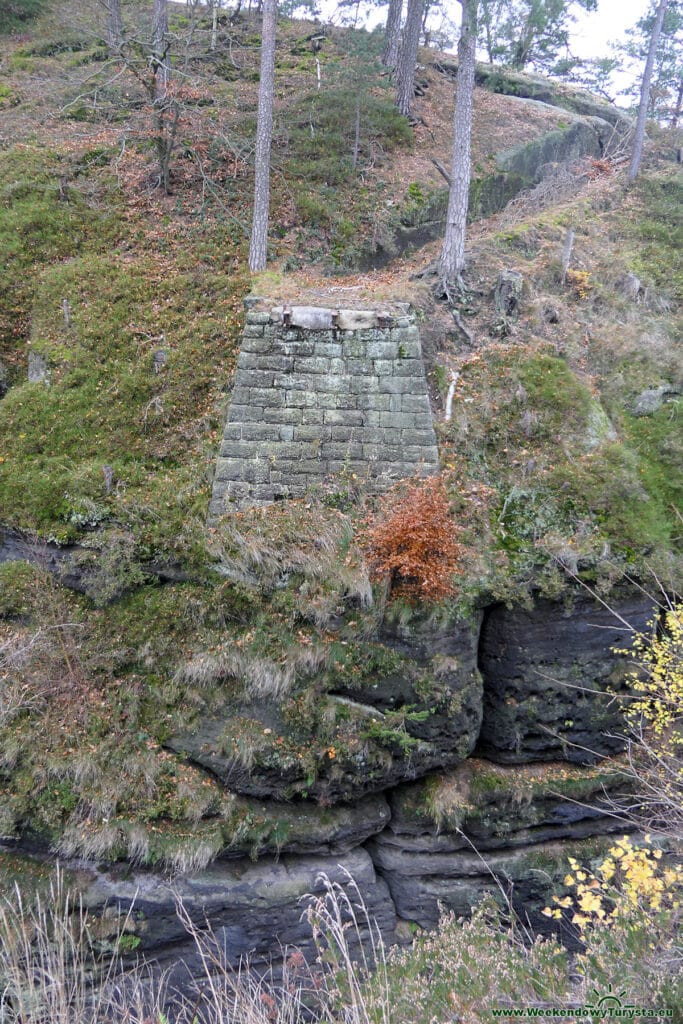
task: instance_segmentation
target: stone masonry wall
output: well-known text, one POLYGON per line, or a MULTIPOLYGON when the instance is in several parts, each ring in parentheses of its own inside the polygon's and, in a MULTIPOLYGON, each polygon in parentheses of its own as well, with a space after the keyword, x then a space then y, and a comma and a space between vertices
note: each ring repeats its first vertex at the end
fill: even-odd
POLYGON ((372 490, 380 491, 396 480, 417 474, 426 475, 438 471, 438 455, 417 326, 404 303, 377 310, 342 310, 315 306, 267 307, 263 300, 247 299, 246 322, 229 411, 216 468, 210 514, 217 517, 233 504, 250 504, 303 496, 311 485, 332 485, 340 473, 354 474, 372 490))

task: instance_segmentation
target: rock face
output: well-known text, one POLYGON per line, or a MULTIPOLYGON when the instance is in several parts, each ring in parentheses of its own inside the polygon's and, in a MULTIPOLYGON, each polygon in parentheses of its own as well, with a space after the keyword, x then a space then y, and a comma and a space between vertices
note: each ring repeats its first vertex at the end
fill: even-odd
POLYGON ((582 843, 587 837, 602 836, 624 827, 611 813, 612 799, 626 784, 617 764, 593 772, 552 763, 541 768, 502 768, 473 758, 450 774, 397 788, 391 795, 391 824, 367 844, 379 873, 387 880, 398 915, 432 928, 439 922, 439 902, 462 916, 487 893, 500 899, 502 887, 515 909, 538 928, 545 920, 539 914, 550 898, 553 888, 566 872, 566 855, 581 856, 582 843))
POLYGON ((510 609, 500 605, 488 610, 481 630, 479 663, 484 679, 484 718, 478 748, 482 755, 500 763, 523 763, 560 757, 575 763, 590 763, 624 748, 618 701, 610 693, 623 689, 626 664, 612 653, 615 648, 628 648, 632 629, 645 631, 655 612, 653 605, 639 596, 614 603, 614 612, 590 600, 577 598, 570 612, 548 601, 539 601, 532 610, 510 609))
MULTIPOLYGON (((628 775, 618 757, 604 758, 620 748, 618 712, 602 690, 624 686, 624 667, 611 649, 628 645, 630 626, 644 631, 654 611, 646 599, 633 594, 614 601, 612 612, 578 594, 571 609, 544 599, 529 610, 494 606, 465 623, 453 613, 439 622, 416 613, 407 621, 385 621, 374 643, 379 653, 370 672, 353 683, 331 670, 315 695, 321 717, 295 740, 308 755, 304 768, 291 743, 293 725, 283 710, 263 701, 226 708, 225 717, 207 715, 168 745, 214 773, 238 798, 238 826, 231 837, 228 821, 215 818, 201 824, 225 831, 213 848, 220 856, 209 868, 168 878, 124 863, 103 868, 81 862, 68 865, 69 880, 100 919, 103 937, 112 936, 134 902, 134 911, 127 924, 141 954, 171 971, 171 985, 183 988, 202 973, 200 959, 176 912, 176 895, 202 932, 208 924, 228 962, 236 966, 245 955, 256 968, 279 960, 284 945, 298 946, 307 957, 314 953, 309 926, 302 919, 302 896, 322 891, 321 872, 348 890, 353 878, 387 945, 405 933, 399 918, 430 928, 438 924, 441 906, 465 916, 485 895, 497 900, 540 933, 552 927, 542 912, 566 876, 568 855, 586 861, 604 853, 611 833, 625 828, 614 809, 628 789, 628 775), (340 712, 337 733, 321 738, 317 730, 334 720, 333 710, 340 712), (235 748, 247 743, 250 756, 238 758, 235 748)), ((38 884, 15 850, 6 874, 38 884)), ((0 888, 3 881, 3 855, 0 849, 0 888)))
MULTIPOLYGON (((358 848, 341 858, 303 857, 264 858, 256 864, 249 861, 217 862, 202 872, 170 880, 154 873, 115 868, 104 870, 79 863, 63 863, 67 885, 81 895, 84 908, 105 919, 100 935, 108 928, 113 938, 131 908, 125 931, 137 939, 136 952, 162 969, 170 969, 170 987, 186 988, 189 978, 202 978, 202 967, 195 944, 177 915, 178 902, 201 933, 205 934, 208 924, 227 963, 237 968, 246 958, 253 967, 276 965, 288 946, 295 946, 312 959, 316 958, 311 931, 305 919, 306 895, 324 892, 323 874, 349 892, 355 904, 350 882, 353 877, 364 898, 370 918, 376 922, 386 942, 393 942, 397 917, 385 882, 376 874, 369 854, 358 848)), ((39 858, 22 855, 34 868, 39 858)), ((0 847, 0 870, 4 855, 0 847)))
POLYGON ((461 762, 472 753, 482 722, 482 683, 476 663, 479 621, 450 620, 438 625, 418 620, 407 627, 386 626, 375 648, 375 672, 351 684, 346 676, 330 672, 326 681, 326 693, 317 699, 319 717, 336 724, 323 740, 316 720, 307 733, 297 728, 274 700, 226 707, 222 714, 203 714, 193 729, 171 738, 166 745, 216 775, 230 790, 253 797, 273 797, 281 800, 306 797, 329 803, 356 801, 359 797, 461 762), (319 751, 312 759, 301 755, 301 749, 319 751), (243 755, 247 737, 251 737, 248 758, 243 755))
POLYGON ((417 328, 405 309, 349 310, 306 306, 257 308, 251 298, 227 421, 216 467, 210 515, 216 518, 235 502, 257 503, 302 496, 310 486, 345 475, 368 482, 375 491, 414 474, 428 475, 438 470, 438 455, 417 328))

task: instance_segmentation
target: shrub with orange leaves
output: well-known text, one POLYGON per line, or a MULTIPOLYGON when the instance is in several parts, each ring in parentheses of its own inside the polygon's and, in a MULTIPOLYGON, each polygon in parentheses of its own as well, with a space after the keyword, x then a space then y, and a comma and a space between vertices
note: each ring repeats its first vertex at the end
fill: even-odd
POLYGON ((388 578, 393 592, 413 602, 421 601, 439 602, 455 593, 454 575, 457 571, 461 555, 461 547, 456 540, 458 531, 451 514, 448 494, 442 477, 435 476, 424 480, 400 484, 388 493, 379 512, 367 526, 364 544, 373 576, 377 579, 388 578))

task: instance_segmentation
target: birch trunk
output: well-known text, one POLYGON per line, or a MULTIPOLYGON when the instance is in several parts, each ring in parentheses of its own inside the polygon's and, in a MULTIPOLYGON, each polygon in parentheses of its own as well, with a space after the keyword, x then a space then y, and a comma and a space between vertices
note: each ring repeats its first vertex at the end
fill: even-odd
POLYGON ((439 277, 447 289, 459 286, 464 265, 465 240, 471 168, 470 161, 477 24, 477 0, 462 0, 462 24, 458 50, 457 88, 454 122, 454 136, 449 200, 446 229, 443 246, 438 265, 439 277))
POLYGON ((637 177, 642 156, 645 134, 645 129, 649 104, 650 88, 656 53, 668 0, 659 0, 649 45, 648 53, 641 86, 639 106, 632 153, 628 176, 629 181, 633 181, 637 177))
POLYGON ((398 62, 403 4, 403 0, 390 0, 390 2, 385 31, 385 39, 381 59, 382 64, 389 68, 395 68, 398 62))
POLYGON ((272 139, 275 51, 275 45, 277 10, 277 0, 264 0, 263 9, 261 60, 256 140, 255 155, 255 183, 253 216, 249 258, 249 266, 252 272, 263 270, 266 265, 269 209, 270 173, 270 158, 272 139))
POLYGON ((414 84, 415 68, 421 28, 424 0, 408 0, 407 14, 400 46, 396 74, 397 93, 396 98, 396 104, 401 114, 409 117, 414 94, 414 84))

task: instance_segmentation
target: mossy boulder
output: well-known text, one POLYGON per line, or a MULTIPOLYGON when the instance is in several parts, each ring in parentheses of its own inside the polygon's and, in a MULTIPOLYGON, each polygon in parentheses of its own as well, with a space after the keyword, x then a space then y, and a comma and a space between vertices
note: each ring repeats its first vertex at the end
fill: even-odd
POLYGON ((451 619, 441 624, 418 619, 407 625, 385 626, 380 642, 341 645, 318 675, 279 699, 232 701, 199 713, 193 727, 171 737, 166 743, 172 750, 208 770, 233 791, 258 798, 273 797, 278 800, 307 797, 327 803, 344 802, 461 762, 473 751, 481 723, 481 680, 476 665, 478 624, 451 619))

